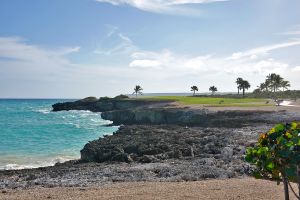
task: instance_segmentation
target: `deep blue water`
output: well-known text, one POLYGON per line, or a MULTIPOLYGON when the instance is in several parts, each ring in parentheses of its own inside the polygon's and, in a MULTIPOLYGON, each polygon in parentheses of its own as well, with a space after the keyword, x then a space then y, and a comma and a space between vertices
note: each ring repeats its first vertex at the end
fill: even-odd
POLYGON ((57 162, 62 162, 67 160, 80 158, 80 151, 87 142, 98 138, 106 134, 112 134, 119 127, 107 127, 103 125, 111 123, 111 122, 101 119, 100 113, 94 113, 87 111, 73 111, 51 112, 51 105, 57 102, 63 102, 67 100, 8 100, 0 99, 0 169, 14 169, 29 168, 54 165, 57 162))

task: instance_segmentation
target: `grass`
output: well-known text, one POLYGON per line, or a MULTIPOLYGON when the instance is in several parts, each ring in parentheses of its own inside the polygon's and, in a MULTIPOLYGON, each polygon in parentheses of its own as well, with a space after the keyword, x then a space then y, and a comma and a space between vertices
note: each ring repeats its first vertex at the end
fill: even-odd
POLYGON ((230 106, 249 107, 264 106, 268 106, 272 104, 266 104, 267 99, 255 98, 235 98, 207 97, 203 97, 183 96, 158 96, 156 97, 151 97, 151 99, 156 100, 174 100, 181 104, 187 105, 198 104, 204 105, 207 106, 225 106, 223 107, 230 106))

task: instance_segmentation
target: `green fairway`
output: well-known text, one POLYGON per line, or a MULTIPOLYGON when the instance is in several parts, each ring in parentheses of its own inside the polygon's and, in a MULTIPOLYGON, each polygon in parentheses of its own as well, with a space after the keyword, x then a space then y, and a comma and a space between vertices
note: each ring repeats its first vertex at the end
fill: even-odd
POLYGON ((198 104, 202 104, 208 106, 240 106, 244 107, 257 106, 267 106, 271 104, 266 104, 267 99, 251 98, 230 98, 210 97, 203 97, 183 96, 158 96, 156 97, 151 97, 151 99, 164 100, 174 100, 178 102, 179 103, 187 105, 198 104))

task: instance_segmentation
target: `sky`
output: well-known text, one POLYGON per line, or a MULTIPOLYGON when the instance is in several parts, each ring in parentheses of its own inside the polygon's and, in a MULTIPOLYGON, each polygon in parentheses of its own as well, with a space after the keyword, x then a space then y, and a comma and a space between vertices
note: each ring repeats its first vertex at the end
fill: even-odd
POLYGON ((111 96, 132 93, 135 85, 141 85, 145 93, 189 92, 192 85, 198 86, 200 92, 208 92, 209 86, 215 85, 220 92, 236 92, 235 80, 238 76, 249 81, 251 85, 250 91, 254 90, 265 78, 270 73, 277 73, 291 82, 291 89, 300 89, 300 11, 300 1, 294 0, 25 0, 0 0, 0 98, 82 98, 88 96, 111 96))

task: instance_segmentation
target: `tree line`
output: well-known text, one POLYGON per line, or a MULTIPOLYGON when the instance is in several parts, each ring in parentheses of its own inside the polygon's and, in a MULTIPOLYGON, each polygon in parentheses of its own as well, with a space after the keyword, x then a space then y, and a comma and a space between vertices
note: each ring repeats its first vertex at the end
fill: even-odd
POLYGON ((288 90, 291 86, 289 82, 289 81, 284 80, 279 74, 273 73, 266 76, 265 82, 261 83, 258 87, 254 92, 256 93, 263 92, 274 92, 274 93, 282 90, 283 91, 288 90))
MULTIPOLYGON (((288 90, 291 86, 289 82, 289 81, 284 80, 279 74, 273 73, 268 75, 267 74, 265 81, 259 85, 257 89, 254 90, 254 93, 267 92, 275 92, 288 90)), ((239 96, 241 91, 244 98, 246 90, 248 90, 251 86, 249 82, 240 77, 238 77, 235 82, 237 85, 238 94, 239 96)), ((143 89, 140 85, 136 85, 133 94, 137 97, 139 94, 142 95, 142 91, 143 89)), ((211 91, 213 96, 218 90, 217 87, 213 85, 209 87, 209 91, 211 91)), ((198 90, 199 90, 197 86, 194 85, 190 88, 193 93, 193 97, 195 95, 198 90)))

